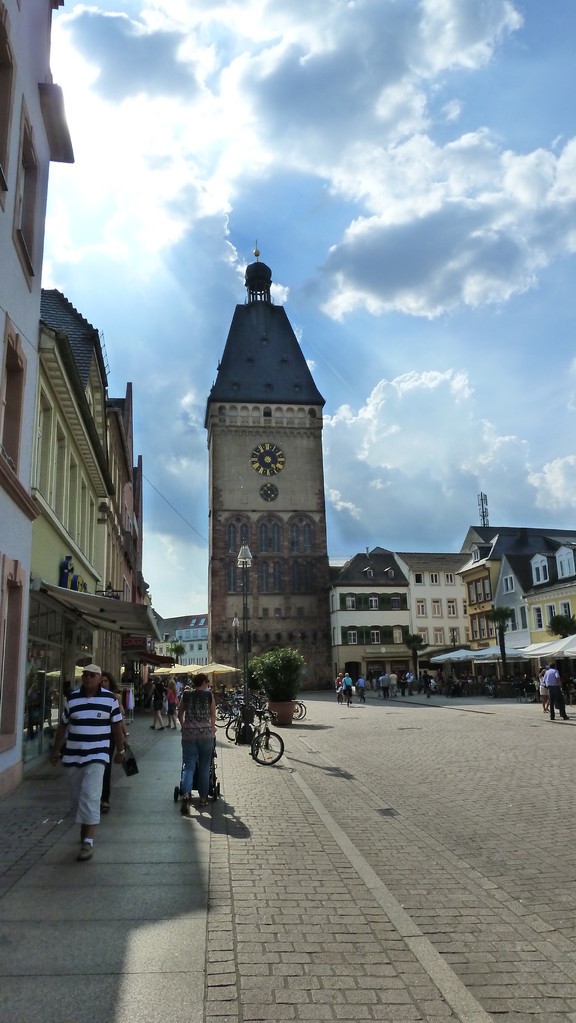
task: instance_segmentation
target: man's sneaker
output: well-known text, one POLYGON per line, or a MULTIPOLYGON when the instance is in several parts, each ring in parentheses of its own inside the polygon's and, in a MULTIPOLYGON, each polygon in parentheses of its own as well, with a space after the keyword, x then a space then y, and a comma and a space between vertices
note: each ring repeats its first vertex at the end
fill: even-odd
POLYGON ((93 855, 93 845, 87 842, 83 842, 81 846, 80 850, 77 856, 77 861, 83 861, 90 860, 93 855))

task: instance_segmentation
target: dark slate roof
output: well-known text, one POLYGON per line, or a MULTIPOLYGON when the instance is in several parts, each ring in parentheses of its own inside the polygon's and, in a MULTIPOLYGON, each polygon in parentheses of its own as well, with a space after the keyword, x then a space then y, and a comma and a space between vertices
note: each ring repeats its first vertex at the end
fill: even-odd
POLYGON ((462 548, 463 552, 470 551, 473 544, 481 546, 486 545, 493 550, 492 557, 499 559, 503 553, 513 553, 534 555, 539 553, 546 554, 555 552, 560 545, 572 545, 576 539, 576 530, 556 529, 546 529, 539 527, 512 527, 474 526, 469 529, 462 548))
POLYGON ((41 289, 41 321, 48 327, 57 332, 61 332, 67 335, 70 346, 82 385, 85 389, 88 382, 92 361, 95 356, 99 364, 104 386, 107 386, 107 375, 104 363, 98 330, 87 321, 58 289, 41 289))
POLYGON ((457 572, 469 559, 468 555, 464 553, 454 554, 455 553, 415 552, 396 552, 399 558, 401 558, 412 571, 427 571, 437 567, 444 571, 450 571, 457 572))
POLYGON ((202 614, 176 616, 178 617, 163 618, 155 612, 156 622, 161 635, 168 634, 173 638, 178 630, 182 630, 198 628, 207 628, 208 616, 206 612, 202 614))
POLYGON ((277 404, 308 404, 324 406, 325 402, 315 384, 299 344, 283 307, 264 301, 251 301, 244 305, 237 305, 215 381, 207 402, 251 402, 277 404))
POLYGON ((394 553, 383 548, 378 547, 366 553, 354 555, 339 571, 332 580, 333 585, 363 585, 368 587, 381 586, 388 586, 395 588, 399 585, 408 586, 408 581, 395 558, 394 553), (367 569, 371 569, 374 573, 372 577, 367 576, 367 569))

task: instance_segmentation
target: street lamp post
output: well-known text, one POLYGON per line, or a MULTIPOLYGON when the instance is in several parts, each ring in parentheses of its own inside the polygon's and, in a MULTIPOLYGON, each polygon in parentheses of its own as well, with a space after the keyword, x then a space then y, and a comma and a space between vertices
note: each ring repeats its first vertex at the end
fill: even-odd
POLYGON ((243 665, 243 684, 244 704, 242 711, 244 725, 241 731, 241 741, 245 742, 249 741, 249 730, 247 726, 250 724, 248 671, 248 573, 252 563, 252 555, 247 544, 242 544, 237 559, 237 566, 242 570, 242 643, 243 665))
POLYGON ((234 632, 234 665, 235 669, 238 669, 238 656, 239 642, 238 638, 239 624, 239 620, 237 614, 235 613, 232 624, 234 632))

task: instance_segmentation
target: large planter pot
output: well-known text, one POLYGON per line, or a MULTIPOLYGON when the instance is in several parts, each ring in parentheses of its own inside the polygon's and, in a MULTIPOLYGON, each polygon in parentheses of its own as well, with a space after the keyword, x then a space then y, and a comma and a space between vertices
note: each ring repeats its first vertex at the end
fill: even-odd
POLYGON ((273 716, 273 725, 284 727, 292 725, 294 710, 294 701, 269 701, 268 706, 269 710, 273 716))

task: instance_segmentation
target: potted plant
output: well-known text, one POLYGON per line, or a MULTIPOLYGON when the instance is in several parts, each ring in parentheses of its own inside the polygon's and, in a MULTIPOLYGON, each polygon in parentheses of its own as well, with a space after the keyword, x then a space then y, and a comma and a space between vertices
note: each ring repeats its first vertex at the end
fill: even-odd
POLYGON ((299 690, 304 659, 297 650, 289 647, 285 647, 272 650, 251 660, 250 667, 252 676, 268 697, 269 709, 275 716, 275 723, 280 726, 292 724, 294 708, 294 702, 299 690))

